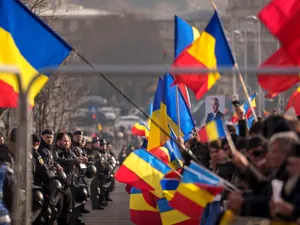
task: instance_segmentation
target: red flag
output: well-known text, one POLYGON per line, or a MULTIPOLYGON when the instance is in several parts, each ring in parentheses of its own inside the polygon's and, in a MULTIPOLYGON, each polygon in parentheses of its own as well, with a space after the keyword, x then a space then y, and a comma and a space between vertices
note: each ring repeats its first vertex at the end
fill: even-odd
POLYGON ((262 23, 266 26, 273 35, 276 36, 280 30, 285 24, 288 20, 300 7, 300 1, 298 0, 273 0, 268 4, 259 12, 258 17, 262 23))
POLYGON ((204 126, 199 129, 201 130, 198 130, 198 137, 199 137, 201 142, 203 143, 207 143, 208 141, 207 132, 206 134, 205 126, 204 126))
POLYGON ((295 111, 297 116, 299 116, 300 114, 300 86, 291 96, 288 102, 286 109, 286 112, 289 108, 293 107, 295 111))
MULTIPOLYGON (((296 84, 300 81, 299 76, 298 74, 292 75, 283 75, 285 74, 279 75, 278 74, 271 76, 273 75, 267 74, 259 74, 258 77, 258 81, 261 87, 268 92, 268 97, 274 97, 279 93, 287 90, 296 84)), ((295 64, 291 61, 289 57, 282 48, 280 48, 261 65, 261 67, 276 66, 280 67, 289 66, 287 67, 295 66, 295 64)))
POLYGON ((299 27, 300 15, 300 9, 298 8, 297 12, 293 14, 279 31, 277 36, 281 43, 286 53, 290 58, 290 59, 298 65, 300 64, 300 31, 299 27))
POLYGON ((278 38, 282 45, 287 55, 289 55, 290 59, 298 65, 300 62, 300 53, 299 55, 300 47, 300 30, 298 29, 298 25, 300 18, 300 0, 288 0, 290 1, 282 0, 273 0, 266 6, 261 10, 258 16, 262 23, 269 29, 272 34, 278 38))

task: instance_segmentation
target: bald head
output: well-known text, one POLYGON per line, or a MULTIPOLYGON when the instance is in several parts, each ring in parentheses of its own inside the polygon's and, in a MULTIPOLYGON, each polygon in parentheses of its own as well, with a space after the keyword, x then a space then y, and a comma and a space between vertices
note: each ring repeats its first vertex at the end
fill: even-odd
POLYGON ((219 109, 219 99, 215 97, 213 97, 211 101, 211 104, 213 113, 217 113, 219 109))

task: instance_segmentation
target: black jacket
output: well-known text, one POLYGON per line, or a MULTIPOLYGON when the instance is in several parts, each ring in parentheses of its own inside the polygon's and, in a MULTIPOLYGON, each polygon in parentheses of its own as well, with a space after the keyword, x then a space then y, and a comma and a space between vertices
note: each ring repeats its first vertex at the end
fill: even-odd
POLYGON ((32 159, 34 167, 33 174, 34 185, 40 186, 51 177, 51 173, 47 166, 44 162, 42 157, 37 151, 33 149, 32 154, 32 159))
POLYGON ((78 165, 78 159, 75 155, 71 150, 69 151, 62 149, 61 149, 56 146, 55 146, 53 150, 54 161, 63 167, 65 174, 66 172, 67 178, 67 184, 69 185, 73 185, 74 183, 74 174, 76 165, 78 165))
POLYGON ((286 182, 288 178, 285 167, 285 163, 276 173, 274 176, 268 179, 261 179, 256 175, 259 173, 252 173, 251 177, 251 181, 249 176, 249 183, 250 184, 252 189, 253 189, 253 193, 248 194, 244 196, 244 203, 242 209, 242 215, 246 216, 259 217, 263 217, 268 218, 270 217, 269 208, 269 203, 272 196, 272 189, 271 180, 273 179, 277 179, 286 182))
POLYGON ((45 164, 51 169, 51 168, 56 165, 55 164, 53 160, 53 155, 52 148, 53 148, 52 146, 45 143, 42 139, 40 145, 38 149, 38 153, 40 154, 43 159, 45 164))
POLYGON ((12 212, 13 203, 14 189, 15 179, 14 175, 14 171, 10 168, 8 166, 7 174, 6 172, 5 177, 3 191, 3 200, 6 207, 11 214, 12 212))
POLYGON ((6 145, 2 144, 1 146, 0 144, 0 162, 2 163, 6 163, 10 165, 12 167, 13 167, 15 159, 15 158, 14 154, 10 151, 6 145))

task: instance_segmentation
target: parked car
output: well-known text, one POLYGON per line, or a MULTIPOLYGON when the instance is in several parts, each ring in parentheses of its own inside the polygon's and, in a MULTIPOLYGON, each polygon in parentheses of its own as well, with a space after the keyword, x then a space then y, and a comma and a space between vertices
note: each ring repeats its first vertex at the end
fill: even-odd
POLYGON ((145 121, 141 118, 137 116, 131 115, 126 115, 124 116, 120 116, 115 122, 115 128, 119 128, 123 126, 123 127, 127 128, 131 128, 135 123, 140 122, 147 122, 145 121))

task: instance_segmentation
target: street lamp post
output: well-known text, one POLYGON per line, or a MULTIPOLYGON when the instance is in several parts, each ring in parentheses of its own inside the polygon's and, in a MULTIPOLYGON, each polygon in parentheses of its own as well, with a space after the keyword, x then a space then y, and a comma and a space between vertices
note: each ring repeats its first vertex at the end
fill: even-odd
MULTIPOLYGON (((248 45, 247 30, 246 28, 243 32, 244 48, 244 67, 247 68, 248 66, 248 45)), ((245 82, 247 86, 248 77, 248 74, 246 72, 245 77, 245 82)))
MULTIPOLYGON (((255 21, 257 24, 257 43, 258 61, 258 66, 262 65, 261 64, 262 59, 261 44, 261 26, 260 22, 256 16, 252 15, 253 16, 248 16, 247 19, 250 20, 255 21)), ((264 94, 262 89, 259 85, 259 116, 262 116, 265 108, 265 103, 264 94)))
MULTIPOLYGON (((235 59, 236 61, 236 37, 239 37, 239 41, 240 40, 242 39, 242 35, 240 31, 238 30, 234 30, 231 35, 232 36, 231 41, 232 51, 235 59)), ((233 93, 236 94, 237 94, 237 75, 235 72, 233 75, 233 93)))
MULTIPOLYGON (((243 40, 244 46, 243 44, 244 52, 244 67, 247 68, 248 68, 248 43, 249 45, 248 37, 248 33, 254 31, 249 27, 254 27, 254 24, 252 22, 248 21, 247 21, 241 26, 241 30, 243 33, 243 40)), ((247 83, 248 79, 248 73, 245 73, 244 76, 245 83, 248 87, 247 83)))

